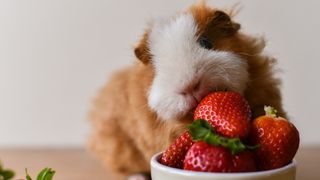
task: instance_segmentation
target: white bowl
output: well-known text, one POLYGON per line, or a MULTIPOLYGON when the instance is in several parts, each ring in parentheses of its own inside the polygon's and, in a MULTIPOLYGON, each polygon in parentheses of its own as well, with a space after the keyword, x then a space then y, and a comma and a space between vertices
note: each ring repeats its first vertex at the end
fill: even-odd
POLYGON ((255 172, 241 173, 218 173, 196 172, 190 171, 173 168, 160 164, 158 160, 161 156, 162 153, 158 153, 152 157, 151 162, 151 170, 152 180, 295 180, 296 172, 296 161, 294 160, 289 164, 283 167, 277 169, 264 171, 255 172))

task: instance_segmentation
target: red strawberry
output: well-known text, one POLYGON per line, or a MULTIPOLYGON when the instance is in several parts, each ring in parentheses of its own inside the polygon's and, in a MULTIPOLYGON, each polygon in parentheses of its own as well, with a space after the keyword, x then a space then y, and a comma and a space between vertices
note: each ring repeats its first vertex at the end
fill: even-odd
POLYGON ((189 149, 193 144, 192 138, 191 137, 188 131, 186 131, 181 135, 166 149, 162 155, 161 160, 160 158, 160 163, 164 165, 181 169, 183 166, 183 162, 186 154, 189 149))
POLYGON ((299 133, 295 126, 287 120, 281 117, 276 117, 276 110, 271 107, 265 107, 266 115, 258 117, 254 120, 252 129, 252 133, 251 137, 254 143, 260 144, 260 148, 256 151, 258 161, 258 165, 261 170, 265 170, 278 168, 283 166, 287 164, 292 160, 296 153, 299 146, 299 133))
POLYGON ((207 120, 218 133, 225 136, 230 137, 236 137, 245 138, 248 134, 250 130, 251 111, 247 101, 239 94, 235 92, 213 92, 205 97, 196 108, 194 116, 194 120, 201 119, 207 120))
POLYGON ((233 172, 247 172, 256 171, 256 165, 254 153, 250 151, 244 151, 239 154, 235 155, 233 159, 233 172))
POLYGON ((243 151, 236 155, 232 155, 229 150, 221 146, 216 146, 210 145, 202 141, 199 141, 192 146, 187 153, 184 162, 184 169, 187 170, 206 172, 248 172, 256 170, 254 156, 248 151, 243 151))
POLYGON ((193 145, 189 150, 186 155, 184 162, 184 169, 188 170, 208 172, 244 172, 255 171, 256 169, 254 154, 247 149, 256 149, 256 147, 246 146, 248 145, 243 144, 239 138, 227 138, 217 134, 212 127, 207 121, 203 120, 195 120, 189 127, 189 131, 191 136, 193 140, 198 142, 193 145))

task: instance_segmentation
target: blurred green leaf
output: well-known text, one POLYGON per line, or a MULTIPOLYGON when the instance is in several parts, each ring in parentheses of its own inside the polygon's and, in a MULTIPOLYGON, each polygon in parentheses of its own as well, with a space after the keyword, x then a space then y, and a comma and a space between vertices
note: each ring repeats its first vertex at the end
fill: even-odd
POLYGON ((27 168, 25 168, 26 178, 26 180, 32 180, 32 179, 28 173, 27 168))
POLYGON ((55 171, 50 168, 45 168, 38 174, 37 179, 38 180, 52 180, 53 177, 55 173, 55 171))
POLYGON ((12 170, 8 169, 4 169, 2 164, 0 161, 0 180, 9 180, 13 178, 15 174, 12 170))
POLYGON ((3 170, 1 173, 2 176, 4 180, 8 180, 14 177, 15 173, 13 171, 9 170, 3 170))

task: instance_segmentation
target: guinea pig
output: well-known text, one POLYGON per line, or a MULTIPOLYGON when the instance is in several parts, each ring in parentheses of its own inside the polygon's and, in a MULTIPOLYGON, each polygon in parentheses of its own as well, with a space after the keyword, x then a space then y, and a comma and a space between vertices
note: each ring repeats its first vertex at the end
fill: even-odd
POLYGON ((240 30, 240 25, 232 20, 232 16, 226 12, 210 7, 204 3, 198 3, 173 17, 155 20, 147 29, 134 51, 137 60, 133 65, 115 73, 102 89, 94 101, 90 116, 93 128, 90 143, 90 149, 95 152, 107 168, 116 175, 115 178, 121 179, 137 173, 150 171, 149 162, 152 155, 165 149, 166 146, 186 128, 186 124, 192 122, 192 111, 203 97, 210 92, 223 90, 239 92, 248 100, 254 117, 262 115, 264 105, 271 105, 278 109, 280 115, 285 117, 286 115, 282 107, 280 87, 280 81, 275 75, 274 66, 277 60, 262 53, 266 43, 263 38, 247 35, 240 30))

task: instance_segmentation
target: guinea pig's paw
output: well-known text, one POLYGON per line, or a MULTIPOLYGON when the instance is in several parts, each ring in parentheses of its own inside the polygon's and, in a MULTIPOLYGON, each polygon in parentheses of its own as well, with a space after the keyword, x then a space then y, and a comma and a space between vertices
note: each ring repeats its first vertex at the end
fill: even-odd
POLYGON ((133 174, 127 177, 127 180, 151 180, 151 176, 150 173, 136 173, 138 174, 133 174))

